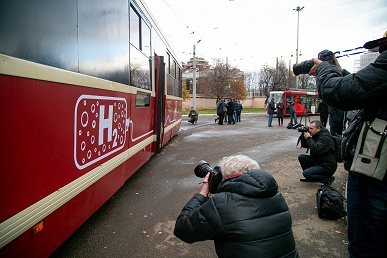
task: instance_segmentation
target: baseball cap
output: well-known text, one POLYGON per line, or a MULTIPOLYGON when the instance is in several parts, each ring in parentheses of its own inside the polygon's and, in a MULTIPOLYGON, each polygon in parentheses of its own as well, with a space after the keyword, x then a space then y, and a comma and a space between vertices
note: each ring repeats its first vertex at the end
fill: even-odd
POLYGON ((386 31, 383 36, 382 38, 375 40, 366 42, 363 46, 363 48, 370 49, 372 49, 379 46, 387 44, 387 31, 386 31))

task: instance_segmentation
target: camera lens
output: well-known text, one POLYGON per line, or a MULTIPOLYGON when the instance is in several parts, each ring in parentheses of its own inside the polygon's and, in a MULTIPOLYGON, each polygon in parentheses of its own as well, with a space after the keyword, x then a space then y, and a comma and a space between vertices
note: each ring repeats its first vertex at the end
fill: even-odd
POLYGON ((296 64, 293 65, 293 72, 295 76, 297 76, 301 74, 308 74, 311 69, 312 68, 314 64, 312 60, 307 60, 300 63, 296 64))
POLYGON ((207 173, 212 171, 212 169, 208 163, 206 161, 202 160, 200 161, 199 161, 197 166, 195 167, 194 172, 197 177, 204 178, 207 174, 207 173))

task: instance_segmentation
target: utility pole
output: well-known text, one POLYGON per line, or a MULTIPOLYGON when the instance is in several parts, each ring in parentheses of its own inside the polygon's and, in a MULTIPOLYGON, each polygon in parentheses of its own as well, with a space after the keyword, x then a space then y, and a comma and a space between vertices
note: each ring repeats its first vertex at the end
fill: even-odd
MULTIPOLYGON (((297 40, 296 57, 296 64, 298 63, 299 49, 299 45, 298 47, 299 41, 299 12, 304 9, 304 5, 303 7, 297 6, 297 8, 292 10, 297 11, 298 15, 297 24, 297 40)), ((297 90, 298 88, 298 76, 295 76, 295 85, 297 90)))
MULTIPOLYGON (((194 43, 193 48, 193 103, 192 107, 196 110, 196 51, 196 46, 194 43)), ((200 40, 195 44, 197 44, 202 40, 200 40)))

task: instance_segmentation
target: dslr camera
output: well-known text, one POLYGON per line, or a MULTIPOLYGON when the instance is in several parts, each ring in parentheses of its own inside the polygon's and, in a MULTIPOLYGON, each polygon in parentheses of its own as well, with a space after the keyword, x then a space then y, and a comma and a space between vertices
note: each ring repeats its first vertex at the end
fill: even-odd
MULTIPOLYGON (((311 60, 307 60, 300 63, 296 64, 293 65, 293 72, 295 76, 297 76, 301 74, 308 74, 313 66, 314 64, 315 63, 311 60)), ((318 53, 318 59, 322 61, 327 61, 333 64, 333 55, 340 52, 337 52, 333 53, 333 52, 328 50, 324 50, 318 53)))
POLYGON ((302 133, 309 132, 309 127, 307 126, 302 126, 297 129, 299 133, 300 132, 302 133))
POLYGON ((195 175, 200 178, 204 178, 207 174, 208 173, 210 173, 208 180, 209 185, 210 189, 210 193, 214 194, 217 193, 217 189, 222 180, 222 175, 220 166, 216 166, 213 168, 210 167, 209 163, 203 160, 200 160, 194 170, 195 175))

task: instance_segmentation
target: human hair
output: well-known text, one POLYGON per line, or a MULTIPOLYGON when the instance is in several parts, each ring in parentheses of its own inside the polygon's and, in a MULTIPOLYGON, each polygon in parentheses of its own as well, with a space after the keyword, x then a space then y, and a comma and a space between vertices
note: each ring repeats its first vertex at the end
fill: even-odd
POLYGON ((255 168, 258 169, 260 168, 259 164, 254 160, 242 154, 237 154, 239 155, 234 155, 226 157, 223 158, 219 165, 221 168, 223 178, 225 178, 228 176, 235 174, 243 174, 255 168))
POLYGON ((310 122, 310 124, 313 123, 316 125, 316 129, 322 128, 323 127, 321 121, 317 120, 314 120, 310 122))

